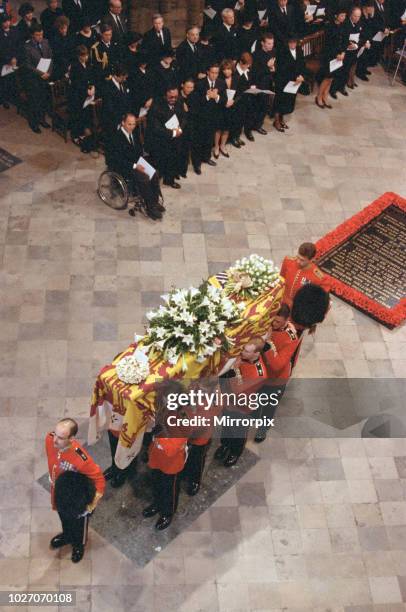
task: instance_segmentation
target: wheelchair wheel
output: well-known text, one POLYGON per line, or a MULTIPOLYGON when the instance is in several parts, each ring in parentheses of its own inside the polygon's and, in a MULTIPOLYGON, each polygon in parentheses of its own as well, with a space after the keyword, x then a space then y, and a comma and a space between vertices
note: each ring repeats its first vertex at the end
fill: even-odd
POLYGON ((110 207, 117 210, 124 209, 127 207, 129 196, 128 186, 125 180, 117 173, 106 170, 99 177, 97 193, 103 202, 110 207))

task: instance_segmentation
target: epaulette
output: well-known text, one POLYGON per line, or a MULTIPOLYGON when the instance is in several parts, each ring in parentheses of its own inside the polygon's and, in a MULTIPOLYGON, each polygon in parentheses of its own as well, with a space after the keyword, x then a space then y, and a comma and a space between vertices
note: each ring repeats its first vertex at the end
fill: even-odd
POLYGON ((82 449, 78 447, 78 448, 75 449, 75 452, 80 456, 83 461, 87 461, 88 459, 87 455, 84 453, 82 449))

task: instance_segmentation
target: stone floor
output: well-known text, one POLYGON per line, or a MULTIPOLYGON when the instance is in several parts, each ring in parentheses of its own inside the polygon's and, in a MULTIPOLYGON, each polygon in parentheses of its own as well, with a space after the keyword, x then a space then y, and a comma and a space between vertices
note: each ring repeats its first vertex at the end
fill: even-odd
MULTIPOLYGON (((50 510, 48 495, 36 481, 47 470, 43 450, 43 436, 61 415, 71 415, 85 425, 95 372, 143 329, 143 314, 170 285, 189 285, 226 266, 240 256, 254 251, 274 258, 277 264, 303 240, 315 240, 384 192, 406 193, 406 128, 404 118, 406 88, 392 87, 378 68, 369 82, 335 103, 333 111, 319 110, 310 98, 300 98, 287 134, 268 133, 212 168, 205 167, 200 178, 191 173, 179 192, 165 190, 167 213, 160 224, 110 210, 99 201, 94 188, 104 160, 85 157, 55 134, 34 135, 13 111, 0 111, 1 146, 24 162, 0 175, 0 246, 3 264, 1 274, 0 381, 2 446, 0 457, 0 580, 2 589, 78 589, 76 610, 97 612, 105 610, 197 611, 394 612, 406 611, 406 444, 404 440, 279 438, 251 448, 261 459, 243 478, 141 570, 93 531, 85 559, 75 567, 64 550, 61 555, 48 551, 48 540, 58 529, 57 516, 50 510)), ((335 298, 332 310, 314 340, 307 339, 295 375, 303 377, 402 378, 406 373, 406 327, 389 331, 335 298)))

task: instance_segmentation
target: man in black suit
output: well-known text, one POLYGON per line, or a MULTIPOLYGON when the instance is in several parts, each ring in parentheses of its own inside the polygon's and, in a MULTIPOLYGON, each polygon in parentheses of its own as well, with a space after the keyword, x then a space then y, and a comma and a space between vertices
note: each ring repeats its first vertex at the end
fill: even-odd
MULTIPOLYGON (((11 17, 5 12, 0 18, 0 72, 5 65, 14 68, 18 68, 18 56, 19 38, 18 33, 15 27, 11 27, 11 17)), ((9 103, 14 99, 16 87, 15 80, 15 75, 11 73, 6 76, 0 77, 0 102, 6 110, 9 108, 9 103)))
POLYGON ((162 199, 157 171, 150 180, 142 163, 138 163, 140 157, 145 158, 145 153, 137 135, 134 131, 137 123, 136 117, 130 113, 126 113, 123 118, 120 125, 110 141, 106 151, 106 161, 109 169, 116 172, 124 177, 130 184, 133 183, 143 199, 146 205, 149 217, 154 220, 162 218, 162 214, 165 209, 162 203, 162 199))
POLYGON ((269 24, 269 29, 274 34, 278 47, 287 44, 289 37, 294 34, 295 26, 295 12, 293 6, 288 4, 288 0, 277 0, 277 5, 270 11, 269 24))
POLYGON ((199 101, 199 112, 200 118, 198 128, 194 135, 195 140, 194 148, 200 151, 200 155, 196 155, 193 165, 196 174, 201 175, 201 164, 206 163, 211 166, 216 166, 216 162, 211 157, 215 131, 221 123, 223 109, 227 101, 226 85, 222 79, 219 79, 219 68, 217 64, 212 64, 207 71, 207 77, 198 82, 196 89, 199 101))
POLYGON ((149 57, 149 65, 159 63, 163 49, 170 52, 172 49, 172 42, 170 30, 164 26, 164 18, 159 14, 155 14, 153 17, 153 27, 145 33, 143 38, 142 49, 146 51, 149 57))
POLYGON ((163 184, 179 190, 180 184, 174 180, 180 178, 183 146, 183 137, 186 118, 186 114, 183 106, 183 102, 179 99, 179 92, 176 87, 165 92, 164 98, 154 100, 148 118, 148 123, 146 137, 146 145, 163 178, 163 184), (169 121, 174 124, 168 126, 169 121))
POLYGON ((62 0, 62 9, 65 16, 69 18, 70 24, 69 30, 71 34, 76 34, 80 31, 83 18, 85 17, 87 13, 85 4, 87 0, 62 0))
POLYGON ((93 71, 96 84, 100 87, 103 87, 106 78, 107 78, 111 75, 114 68, 119 62, 120 56, 120 50, 118 44, 112 40, 112 29, 110 25, 106 24, 101 24, 100 29, 100 40, 91 47, 90 52, 90 60, 93 71))
POLYGON ((113 41, 120 44, 124 42, 125 36, 128 30, 126 20, 122 13, 122 4, 121 0, 110 0, 109 5, 109 12, 102 17, 102 22, 108 24, 112 27, 112 31, 113 35, 112 37, 113 41))
POLYGON ((180 43, 176 50, 176 58, 178 66, 179 76, 180 82, 183 83, 188 78, 192 78, 196 79, 200 70, 200 61, 201 55, 200 51, 201 47, 199 43, 199 38, 200 32, 198 26, 191 26, 186 31, 186 37, 184 41, 180 43))
POLYGON ((240 47, 238 35, 238 30, 235 24, 235 15, 233 9, 226 8, 221 12, 222 22, 214 37, 214 45, 215 45, 217 61, 220 62, 224 59, 238 59, 239 55, 240 47))
POLYGON ((25 87, 28 97, 28 122, 33 132, 38 134, 41 133, 39 125, 45 128, 51 128, 44 117, 49 108, 49 92, 47 84, 49 82, 52 72, 52 53, 51 48, 47 40, 43 36, 43 29, 41 25, 36 24, 32 27, 31 34, 31 40, 26 43, 24 49, 24 66, 25 87), (38 69, 39 64, 42 59, 50 61, 49 66, 46 71, 38 69))
POLYGON ((132 110, 132 100, 129 89, 126 82, 128 75, 128 71, 126 67, 122 65, 117 65, 113 71, 112 78, 106 82, 102 91, 103 106, 102 107, 102 117, 103 127, 108 138, 116 131, 124 115, 132 110))

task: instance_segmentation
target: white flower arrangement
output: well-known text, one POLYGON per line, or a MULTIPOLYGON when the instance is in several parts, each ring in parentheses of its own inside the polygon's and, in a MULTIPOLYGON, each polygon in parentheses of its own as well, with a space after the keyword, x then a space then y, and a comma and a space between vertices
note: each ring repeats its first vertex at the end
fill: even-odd
POLYGON ((145 341, 145 346, 162 352, 165 360, 174 365, 178 362, 179 358, 183 358, 183 369, 187 369, 184 358, 185 353, 191 353, 195 355, 198 362, 202 362, 220 348, 228 349, 232 341, 226 335, 226 327, 240 321, 244 304, 236 304, 219 289, 205 282, 198 289, 192 286, 188 289, 174 290, 163 296, 165 306, 161 305, 158 309, 147 314, 149 324, 145 341))
POLYGON ((122 358, 116 365, 116 372, 119 379, 128 384, 138 384, 146 379, 150 372, 148 357, 144 351, 140 349, 136 349, 133 354, 122 358))
POLYGON ((248 257, 236 261, 234 265, 227 270, 227 279, 224 288, 226 295, 245 299, 250 298, 255 298, 273 287, 278 281, 279 270, 270 259, 268 260, 256 254, 253 254, 248 257))

